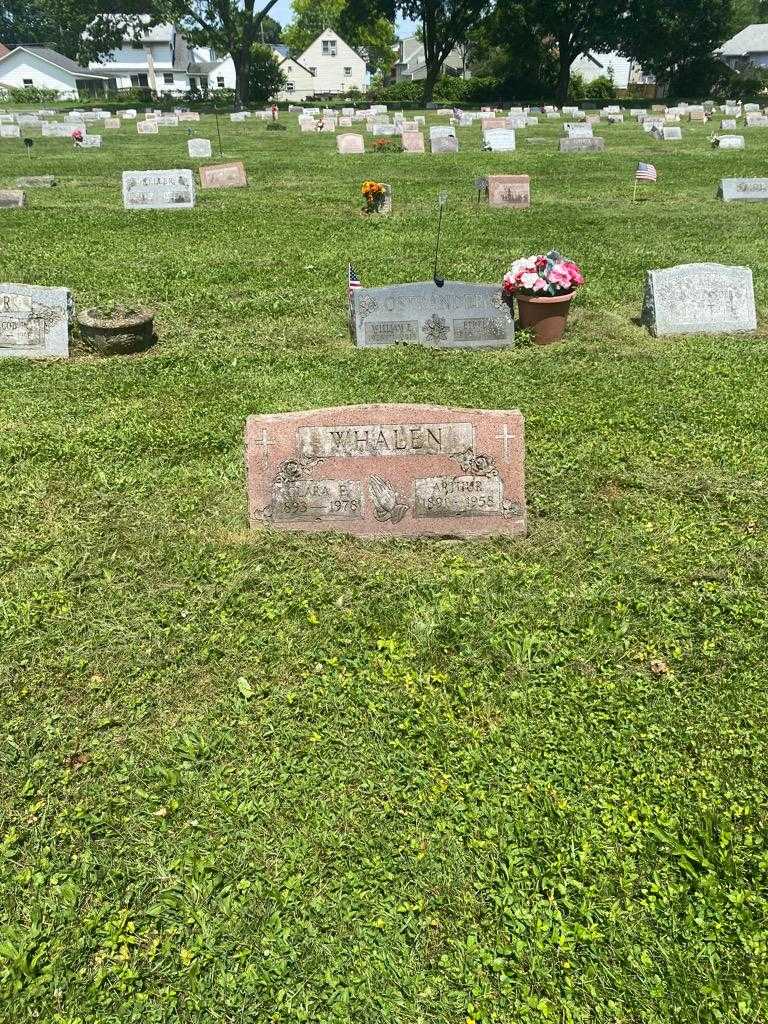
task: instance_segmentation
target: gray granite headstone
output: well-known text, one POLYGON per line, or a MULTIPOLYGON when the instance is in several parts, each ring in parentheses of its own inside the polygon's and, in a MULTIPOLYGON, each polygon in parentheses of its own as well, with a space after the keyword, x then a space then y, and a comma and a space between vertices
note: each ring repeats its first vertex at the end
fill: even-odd
POLYGON ((128 209, 189 209, 195 206, 195 189, 192 171, 188 169, 174 169, 170 170, 124 171, 122 176, 122 187, 124 207, 128 209))
POLYGON ((212 154, 211 142, 209 139, 197 138, 190 138, 188 141, 188 154, 190 158, 211 158, 212 154))
POLYGON ((411 344, 437 348, 489 348, 508 347, 514 345, 514 322, 509 308, 498 285, 446 281, 441 288, 432 281, 354 290, 354 316, 357 346, 362 347, 383 347, 400 344, 411 344))
POLYGON ((768 200, 768 178, 722 178, 718 190, 718 196, 727 202, 734 201, 740 201, 755 202, 768 200))
POLYGON ((721 149, 745 149, 745 140, 743 135, 726 135, 717 137, 717 147, 721 149))
POLYGON ((24 190, 14 190, 0 189, 0 209, 23 208, 26 203, 26 198, 24 190))
POLYGON ((737 121, 732 118, 723 118, 720 125, 721 130, 731 130, 736 129, 737 125, 737 121))
POLYGON ((662 137, 664 141, 677 141, 682 140, 682 132, 679 127, 671 126, 664 126, 662 129, 662 137))
POLYGON ((647 272, 642 319, 654 336, 683 334, 748 332, 757 329, 752 273, 748 267, 734 267, 711 263, 681 265, 647 272))
POLYGON ((21 131, 18 125, 12 124, 4 124, 0 126, 0 138, 11 138, 16 139, 20 138, 21 131))
POLYGON ((510 152, 515 150, 516 146, 516 142, 515 131, 510 129, 488 129, 483 132, 484 144, 484 148, 494 152, 510 152))
POLYGON ((70 298, 69 290, 62 288, 50 288, 11 283, 0 283, 0 357, 11 356, 28 358, 67 357, 69 353, 68 331, 70 298))
POLYGON ((458 141, 455 136, 439 136, 431 138, 431 154, 456 153, 459 151, 458 141))
POLYGON ((591 138, 572 138, 560 139, 560 153, 575 152, 603 152, 605 148, 604 138, 599 137, 591 138))
POLYGON ((100 135, 85 135, 79 144, 79 148, 101 148, 102 136, 100 135))

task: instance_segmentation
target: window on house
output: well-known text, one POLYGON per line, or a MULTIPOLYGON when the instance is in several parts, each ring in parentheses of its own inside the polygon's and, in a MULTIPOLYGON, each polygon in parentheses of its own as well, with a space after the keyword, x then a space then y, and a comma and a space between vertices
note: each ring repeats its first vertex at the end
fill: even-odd
POLYGON ((134 74, 130 76, 131 86, 134 87, 142 87, 144 88, 148 87, 148 74, 134 74))
POLYGON ((174 77, 173 73, 163 73, 163 79, 165 84, 174 84, 174 77))
POLYGON ((351 66, 345 66, 344 69, 344 76, 348 77, 352 75, 352 70, 351 66))
POLYGON ((337 45, 336 40, 322 40, 322 52, 323 56, 337 57, 337 45))
POLYGON ((198 81, 196 77, 190 77, 189 81, 190 89, 193 91, 197 91, 198 87, 198 81))
POLYGON ((29 88, 33 87, 33 79, 29 79, 25 78, 24 80, 23 78, 23 87, 25 88, 29 88))
POLYGON ((295 85, 294 83, 289 81, 286 85, 286 91, 289 93, 293 93, 295 90, 295 85))
POLYGON ((225 86, 225 80, 223 75, 219 75, 218 77, 217 75, 217 87, 220 88, 224 88, 225 86))

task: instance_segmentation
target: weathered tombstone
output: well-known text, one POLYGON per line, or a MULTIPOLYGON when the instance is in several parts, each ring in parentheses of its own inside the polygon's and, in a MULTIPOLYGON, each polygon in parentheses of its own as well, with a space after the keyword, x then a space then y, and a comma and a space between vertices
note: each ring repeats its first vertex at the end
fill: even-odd
POLYGON ((490 117, 481 119, 481 128, 483 132, 496 129, 504 129, 507 127, 506 118, 500 117, 490 117))
POLYGON ((32 188, 50 188, 56 186, 58 182, 55 176, 51 175, 44 175, 42 176, 25 176, 16 178, 16 186, 21 189, 32 188))
POLYGON ((341 116, 338 120, 338 127, 353 127, 353 122, 352 117, 348 116, 341 116))
POLYGON ((119 117, 124 120, 134 120, 137 118, 138 114, 137 110, 133 109, 130 109, 121 111, 119 117))
POLYGON ((314 133, 318 129, 314 118, 308 117, 299 117, 298 122, 301 133, 314 133))
POLYGON ((515 150, 515 132, 508 129, 491 129, 484 131, 483 135, 484 141, 484 148, 494 152, 511 152, 515 150))
POLYGON ((159 129, 156 121, 152 120, 146 120, 142 121, 137 121, 136 125, 138 134, 159 134, 159 129))
POLYGON ((611 124, 624 123, 624 115, 619 113, 610 113, 606 115, 606 120, 611 124))
POLYGON ((19 139, 21 136, 21 130, 18 125, 12 124, 4 124, 0 126, 0 138, 7 139, 19 139))
POLYGON ((747 127, 768 127, 768 116, 752 113, 746 115, 746 123, 747 127))
MULTIPOLYGON (((51 122, 42 124, 42 137, 62 137, 67 138, 71 137, 73 131, 78 129, 76 125, 56 122, 51 122)), ((84 131, 81 127, 79 130, 84 131)))
POLYGON ((738 201, 756 202, 761 201, 768 201, 768 178, 722 178, 718 190, 718 194, 725 202, 738 201))
POLYGON ((236 188, 247 187, 248 183, 245 168, 242 161, 230 161, 230 162, 213 165, 200 166, 199 171, 201 189, 207 189, 236 188))
POLYGON ((177 127, 179 123, 178 115, 164 114, 157 117, 156 122, 159 127, 177 127))
POLYGON ((721 130, 732 130, 736 129, 737 125, 737 121, 733 119, 728 118, 721 120, 721 125, 720 123, 721 130))
POLYGON ((0 283, 0 356, 13 356, 29 358, 67 357, 69 353, 69 341, 68 332, 70 297, 68 289, 40 287, 23 284, 0 283))
POLYGON ((13 189, 0 189, 0 209, 23 208, 26 204, 26 195, 23 190, 13 189))
POLYGON ((760 105, 756 103, 744 103, 743 109, 745 113, 758 112, 760 111, 760 105))
POLYGON ((538 125, 539 121, 538 116, 527 115, 526 120, 526 126, 534 126, 538 125))
POLYGON ((102 136, 100 135, 95 135, 85 134, 77 146, 82 149, 93 148, 101 148, 102 136))
POLYGON ((437 136, 431 139, 431 154, 458 153, 459 149, 458 141, 455 136, 437 136))
POLYGON ((654 336, 706 333, 729 333, 753 331, 757 327, 752 272, 748 267, 734 267, 711 263, 683 265, 647 272, 642 319, 654 336))
POLYGON ((691 110, 689 113, 689 118, 690 122, 700 122, 698 123, 706 122, 706 115, 702 108, 702 110, 691 110))
POLYGON ((122 175, 122 185, 124 208, 129 209, 189 209, 195 206, 195 191, 192 171, 188 169, 173 169, 169 170, 124 171, 122 175))
POLYGON ((183 111, 178 114, 178 118, 179 122, 200 122, 200 116, 199 112, 187 111, 183 111))
POLYGON ((567 133, 568 138, 590 138, 594 137, 593 128, 592 124, 570 123, 566 123, 564 127, 567 133))
POLYGON ((415 344, 438 348, 485 348, 508 347, 514 344, 514 324, 509 308, 498 286, 460 282, 446 282, 439 288, 433 281, 355 290, 354 294, 355 336, 358 347, 383 347, 399 344, 415 344))
POLYGON ((414 131, 402 131, 401 138, 404 152, 409 153, 425 153, 425 142, 423 132, 418 130, 414 131))
POLYGON ((432 126, 429 130, 430 141, 436 138, 447 137, 456 137, 456 133, 453 127, 447 126, 432 126))
POLYGON ((528 118, 524 115, 511 115, 505 119, 506 127, 511 130, 518 130, 526 128, 528 125, 528 118))
POLYGON ((678 141, 682 140, 682 132, 680 127, 670 126, 664 126, 661 131, 661 136, 664 141, 678 141))
POLYGON ((247 121, 248 117, 246 112, 240 111, 241 112, 230 113, 230 121, 234 123, 242 123, 247 121))
POLYGON ((119 118, 108 118, 104 120, 103 125, 104 128, 110 130, 115 130, 120 129, 121 125, 119 118))
POLYGON ((338 135, 336 139, 337 145, 337 152, 340 154, 356 154, 365 153, 365 141, 363 136, 359 134, 349 133, 338 135))
POLYGON ((559 140, 560 153, 581 152, 600 152, 604 151, 605 147, 604 139, 600 137, 586 138, 568 138, 559 140))
POLYGON ((528 209, 530 205, 530 179, 528 175, 488 175, 488 184, 489 206, 501 208, 528 209))
POLYGON ((188 141, 188 154, 190 158, 210 158, 212 155, 212 148, 210 139, 198 138, 190 138, 188 141))
POLYGON ((719 149, 745 149, 745 141, 744 136, 738 135, 717 136, 716 142, 719 149))
POLYGON ((250 524, 254 529, 263 527, 310 532, 336 530, 362 537, 442 537, 523 536, 527 533, 524 476, 524 421, 520 411, 479 410, 423 405, 367 405, 248 417, 246 429, 246 452, 250 524))

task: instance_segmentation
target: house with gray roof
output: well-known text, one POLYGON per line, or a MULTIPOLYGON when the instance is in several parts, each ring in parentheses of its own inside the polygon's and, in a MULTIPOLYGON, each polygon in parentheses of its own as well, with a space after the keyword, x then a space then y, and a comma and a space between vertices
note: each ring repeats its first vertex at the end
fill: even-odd
POLYGON ((714 52, 717 57, 734 70, 740 72, 752 67, 768 68, 768 24, 751 24, 725 42, 714 52))
POLYGON ((82 96, 104 93, 108 84, 106 76, 82 67, 69 58, 49 48, 33 45, 16 45, 0 56, 0 91, 6 88, 36 88, 52 90, 62 99, 76 99, 82 96))

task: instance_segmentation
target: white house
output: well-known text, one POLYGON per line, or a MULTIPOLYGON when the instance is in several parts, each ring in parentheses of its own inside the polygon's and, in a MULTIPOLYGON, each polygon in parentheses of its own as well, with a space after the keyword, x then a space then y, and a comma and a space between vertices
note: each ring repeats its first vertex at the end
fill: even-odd
POLYGON ((103 93, 108 85, 106 76, 81 67, 70 59, 48 48, 29 45, 18 45, 0 57, 0 91, 3 87, 22 88, 29 87, 53 90, 63 99, 77 99, 84 95, 103 93))
MULTIPOLYGON (((277 97, 282 100, 295 100, 302 101, 315 94, 330 95, 345 93, 352 89, 364 92, 367 82, 367 72, 365 60, 354 50, 332 29, 326 29, 299 55, 294 58, 284 55, 279 65, 289 80, 277 97)), ((283 48, 275 46, 274 50, 278 56, 282 55, 283 48)))
POLYGON ((644 74, 639 65, 628 58, 616 53, 597 53, 589 52, 578 57, 571 66, 571 72, 580 75, 587 84, 599 77, 607 77, 612 79, 617 90, 627 90, 631 84, 641 85, 648 84, 654 84, 654 78, 644 74))
MULTIPOLYGON (((427 75, 425 52, 423 44, 417 36, 411 36, 397 42, 395 49, 395 59, 391 78, 395 81, 423 81, 427 75)), ((459 77, 466 78, 472 77, 466 65, 466 54, 458 47, 451 51, 443 65, 443 73, 452 74, 459 77)))
POLYGON ((716 56, 735 71, 742 71, 752 66, 768 68, 768 24, 754 24, 745 28, 714 51, 716 56))

